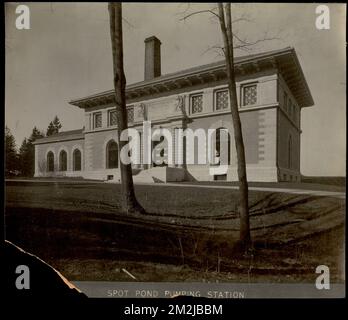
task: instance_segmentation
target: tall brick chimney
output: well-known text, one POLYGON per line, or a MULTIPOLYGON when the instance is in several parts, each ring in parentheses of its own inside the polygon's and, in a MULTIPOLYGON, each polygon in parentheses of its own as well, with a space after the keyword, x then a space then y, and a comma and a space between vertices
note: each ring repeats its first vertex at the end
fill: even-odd
POLYGON ((145 80, 150 80, 161 75, 161 55, 160 48, 161 44, 160 40, 156 37, 155 36, 151 36, 151 37, 145 39, 145 69, 144 76, 145 80))

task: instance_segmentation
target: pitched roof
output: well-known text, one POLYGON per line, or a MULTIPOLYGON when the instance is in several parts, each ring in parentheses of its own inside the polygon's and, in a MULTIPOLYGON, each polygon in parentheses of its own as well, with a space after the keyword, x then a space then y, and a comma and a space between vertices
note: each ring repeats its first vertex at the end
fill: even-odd
MULTIPOLYGON (((167 74, 156 77, 150 80, 142 81, 128 85, 125 89, 130 89, 137 86, 141 85, 145 85, 151 83, 164 81, 165 80, 192 74, 200 73, 201 72, 219 67, 225 66, 225 60, 222 60, 215 62, 190 68, 167 74)), ((234 60, 235 64, 237 64, 258 58, 259 57, 265 58, 267 56, 271 56, 277 53, 285 51, 292 48, 288 47, 280 50, 275 50, 261 53, 241 56, 235 58, 234 60)))
MULTIPOLYGON (((284 72, 289 74, 282 74, 287 82, 292 83, 291 88, 294 92, 295 97, 297 96, 299 103, 302 107, 310 106, 314 104, 313 100, 295 51, 292 47, 260 53, 242 56, 235 58, 235 68, 242 68, 246 66, 269 61, 284 72)), ((150 92, 152 88, 162 84, 178 82, 184 79, 205 74, 216 72, 226 72, 225 67, 225 60, 220 61, 191 68, 159 76, 149 80, 142 81, 127 85, 126 90, 127 97, 134 92, 137 96, 144 95, 144 90, 150 92)), ((113 101, 114 97, 114 90, 105 91, 78 99, 73 100, 68 103, 82 108, 88 106, 90 102, 94 101, 98 104, 100 99, 106 98, 109 103, 113 101)))
POLYGON ((41 138, 35 140, 33 144, 39 144, 57 142, 69 140, 76 140, 85 138, 83 133, 84 129, 83 128, 81 129, 67 131, 63 131, 56 134, 41 138))

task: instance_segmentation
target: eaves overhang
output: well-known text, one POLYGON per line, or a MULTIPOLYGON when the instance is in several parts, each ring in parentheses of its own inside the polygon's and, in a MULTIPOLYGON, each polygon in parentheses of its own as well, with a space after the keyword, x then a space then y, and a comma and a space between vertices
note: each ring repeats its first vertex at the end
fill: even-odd
MULTIPOLYGON (((300 107, 307 107, 312 106, 314 102, 303 72, 296 53, 293 48, 288 47, 284 49, 235 58, 235 71, 236 77, 247 74, 259 72, 266 69, 275 68, 282 74, 283 78, 292 92, 300 107)), ((126 87, 126 100, 146 98, 150 96, 160 93, 173 91, 179 89, 188 88, 198 84, 203 84, 227 79, 226 65, 224 60, 217 62, 165 75, 149 80, 131 84, 126 87)), ((109 90, 82 98, 69 101, 69 103, 84 109, 102 105, 115 104, 114 90, 109 90)))

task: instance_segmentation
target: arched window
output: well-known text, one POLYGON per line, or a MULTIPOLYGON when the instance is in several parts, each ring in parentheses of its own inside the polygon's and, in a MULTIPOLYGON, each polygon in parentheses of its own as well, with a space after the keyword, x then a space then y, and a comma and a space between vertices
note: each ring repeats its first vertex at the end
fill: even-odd
POLYGON ((288 167, 289 169, 292 168, 292 138, 290 134, 288 142, 288 167))
POLYGON ((67 155, 66 151, 62 150, 59 155, 59 170, 62 171, 67 171, 67 155))
MULTIPOLYGON (((216 151, 216 155, 219 159, 220 157, 220 147, 222 140, 221 130, 223 129, 228 130, 225 128, 221 127, 216 130, 216 148, 215 146, 216 151)), ((228 165, 232 164, 231 163, 231 144, 230 133, 228 132, 227 140, 228 150, 223 150, 221 151, 224 152, 228 151, 227 156, 228 165)), ((223 145, 224 147, 224 144, 223 145)))
POLYGON ((168 164, 168 145, 165 136, 161 135, 158 141, 156 140, 152 141, 152 152, 154 152, 154 158, 152 164, 154 167, 159 166, 167 166, 168 164), (157 147, 160 143, 161 145, 162 146, 158 147, 157 147))
POLYGON ((73 153, 73 170, 76 171, 81 171, 81 151, 79 149, 75 149, 73 153))
POLYGON ((53 172, 54 170, 54 155, 52 151, 49 151, 47 155, 47 171, 49 172, 53 172))
POLYGON ((118 147, 117 143, 113 140, 109 141, 106 147, 106 168, 110 169, 114 168, 118 168, 118 147))

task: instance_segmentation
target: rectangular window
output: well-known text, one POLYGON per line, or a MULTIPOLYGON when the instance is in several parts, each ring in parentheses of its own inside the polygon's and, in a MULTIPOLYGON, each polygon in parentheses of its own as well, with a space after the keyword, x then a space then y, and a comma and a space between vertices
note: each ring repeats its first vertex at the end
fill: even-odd
POLYGON ((223 174, 221 175, 214 175, 214 180, 217 181, 226 181, 227 179, 227 174, 223 174))
POLYGON ((134 121, 134 108, 132 107, 128 107, 127 109, 128 123, 133 123, 134 121))
POLYGON ((215 110, 219 111, 220 110, 227 109, 229 105, 228 103, 229 101, 229 97, 228 90, 220 90, 222 91, 217 91, 215 95, 215 110))
POLYGON ((203 96, 204 95, 201 94, 197 95, 191 96, 191 113, 193 114, 197 113, 201 113, 203 109, 203 96))
POLYGON ((288 105, 287 107, 288 100, 288 96, 286 92, 284 91, 283 97, 284 99, 283 103, 284 101, 284 109, 287 113, 288 110, 287 109, 288 105))
POLYGON ((98 113, 94 113, 93 117, 94 121, 93 124, 94 122, 94 128, 98 128, 102 127, 102 113, 100 112, 96 112, 98 113))
POLYGON ((257 103, 257 86, 256 84, 252 84, 250 85, 243 85, 242 88, 242 104, 243 106, 254 105, 257 103))
POLYGON ((290 98, 288 101, 289 116, 292 117, 293 106, 290 98))
POLYGON ((108 114, 109 124, 109 126, 112 126, 117 125, 117 111, 115 110, 110 110, 108 114))

